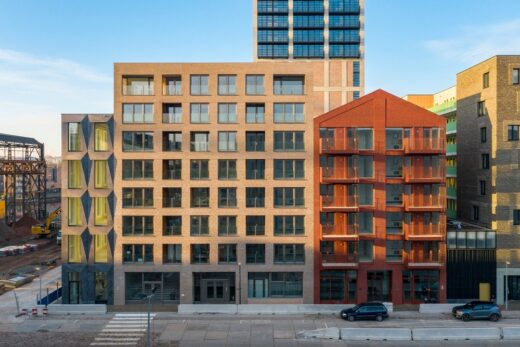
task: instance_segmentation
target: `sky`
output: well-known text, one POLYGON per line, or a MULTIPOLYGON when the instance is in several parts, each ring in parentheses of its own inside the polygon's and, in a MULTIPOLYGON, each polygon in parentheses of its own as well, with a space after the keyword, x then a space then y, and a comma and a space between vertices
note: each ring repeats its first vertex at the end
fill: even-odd
MULTIPOLYGON (((113 113, 113 62, 252 62, 252 0, 111 0, 0 0, 0 132, 32 137, 45 143, 47 154, 60 155, 60 114, 65 113, 113 113)), ((433 93, 454 85, 456 73, 496 54, 520 54, 520 0, 365 0, 366 93, 381 88, 400 96, 410 93, 433 93)))

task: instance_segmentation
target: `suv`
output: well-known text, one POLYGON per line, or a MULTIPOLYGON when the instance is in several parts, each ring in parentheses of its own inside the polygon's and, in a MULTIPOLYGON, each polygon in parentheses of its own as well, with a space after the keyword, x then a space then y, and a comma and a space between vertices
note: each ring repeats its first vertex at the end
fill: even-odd
POLYGON ((488 304, 492 305, 493 303, 494 302, 476 300, 475 301, 471 301, 466 303, 462 305, 454 306, 452 309, 452 315, 455 316, 456 316, 457 309, 458 310, 464 309, 468 308, 476 306, 474 305, 484 304, 488 304))
POLYGON ((456 318, 461 319, 466 322, 475 319, 485 319, 490 320, 494 322, 498 321, 501 317, 501 312, 499 306, 495 304, 491 303, 481 303, 471 306, 464 306, 456 310, 456 318))
POLYGON ((340 314, 341 318, 346 320, 353 321, 357 319, 374 319, 380 321, 389 317, 387 308, 381 303, 362 303, 351 308, 342 310, 340 314))

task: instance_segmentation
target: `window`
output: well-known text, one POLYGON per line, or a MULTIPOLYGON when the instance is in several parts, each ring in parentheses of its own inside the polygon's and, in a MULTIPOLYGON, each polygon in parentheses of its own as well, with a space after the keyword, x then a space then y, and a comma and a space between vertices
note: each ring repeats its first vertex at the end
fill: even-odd
POLYGON ((219 159, 218 162, 218 176, 219 180, 232 180, 237 178, 236 160, 233 159, 229 160, 225 160, 219 159))
POLYGON ((179 180, 181 179, 182 167, 182 160, 180 159, 172 159, 170 160, 164 160, 162 161, 163 169, 163 179, 166 180, 179 180))
POLYGON ((175 96, 182 95, 182 80, 181 76, 165 76, 164 79, 164 95, 171 96, 175 96))
POLYGON ((179 102, 179 104, 163 104, 163 123, 168 124, 178 124, 182 123, 182 106, 179 102))
POLYGON ((105 234, 95 234, 94 237, 94 262, 97 263, 107 263, 108 261, 108 236, 105 234))
POLYGON ((123 76, 123 95, 140 95, 149 96, 154 95, 154 81, 153 76, 123 76))
POLYGON ((181 151, 182 149, 182 133, 180 132, 163 132, 163 146, 162 150, 166 152, 174 152, 181 151))
POLYGON ((304 159, 274 159, 274 179, 304 179, 304 159))
POLYGON ((354 63, 353 61, 353 86, 355 87, 359 87, 360 85, 360 63, 359 61, 355 61, 354 63))
POLYGON ((236 244, 219 244, 218 247, 218 258, 219 264, 225 264, 236 263, 237 259, 236 244))
POLYGON ((274 84, 274 95, 304 95, 304 76, 274 76, 273 82, 274 84))
POLYGON ((163 188, 163 208, 179 208, 181 207, 182 197, 182 192, 181 188, 163 188))
MULTIPOLYGON (((288 45, 286 44, 274 44, 276 45, 270 44, 259 44, 258 47, 258 57, 261 58, 288 58, 288 45)), ((287 16, 284 17, 287 19, 287 16)))
POLYGON ((163 264, 181 264, 182 260, 182 245, 180 244, 164 244, 163 247, 163 264))
POLYGON ((356 131, 357 145, 360 150, 372 150, 373 148, 373 129, 369 128, 357 128, 356 131))
POLYGON ((246 123, 265 123, 265 105, 263 104, 246 104, 246 123))
POLYGON ((134 208, 153 207, 153 188, 123 188, 123 200, 122 205, 123 203, 123 208, 134 208))
POLYGON ((489 72, 485 72, 487 73, 484 73, 482 77, 483 79, 483 88, 488 88, 489 86, 489 72))
POLYGON ((249 236, 256 236, 265 235, 265 216, 246 216, 246 235, 249 236))
POLYGON ((302 244, 274 244, 274 264, 304 264, 305 260, 304 245, 302 244))
POLYGON ((372 206, 373 204, 373 185, 371 184, 359 184, 358 187, 358 202, 360 206, 372 206))
POLYGON ((403 213, 401 212, 386 212, 386 234, 402 234, 403 228, 403 213))
POLYGON ((513 212, 513 225, 520 225, 520 209, 514 209, 513 212))
POLYGON ((486 115, 485 102, 486 101, 481 101, 477 102, 477 113, 479 117, 481 117, 486 115))
POLYGON ((68 188, 70 189, 81 188, 82 184, 82 170, 81 161, 79 160, 69 160, 68 163, 68 188))
POLYGON ((512 72, 512 84, 515 85, 519 85, 520 83, 520 69, 518 68, 514 68, 512 72))
POLYGON ((153 244, 123 244, 123 263, 153 263, 153 244))
POLYGON ((221 123, 237 123, 237 107, 235 103, 221 103, 219 104, 218 105, 218 122, 221 123))
POLYGON ((265 177, 265 160, 263 159, 246 159, 246 179, 264 179, 265 177))
POLYGON ((265 244, 246 244, 246 264, 265 264, 265 244))
POLYGON ((209 123, 209 105, 206 103, 192 103, 194 104, 190 104, 190 122, 193 124, 201 123, 205 124, 209 123))
POLYGON ((274 109, 274 123, 304 123, 304 103, 276 103, 273 105, 274 109))
POLYGON ((247 75, 246 78, 246 94, 249 95, 263 95, 264 93, 264 76, 262 75, 247 75))
POLYGON ((68 151, 71 152, 78 152, 81 150, 80 129, 80 123, 68 123, 68 151))
POLYGON ((108 188, 108 164, 107 160, 94 160, 94 187, 99 189, 108 188))
POLYGON ((265 132, 252 132, 248 131, 247 133, 246 131, 246 151, 251 152, 261 152, 265 151, 265 132))
POLYGON ((399 150, 403 148, 403 129, 401 128, 387 128, 386 131, 386 149, 389 150, 399 150))
POLYGON ((163 235, 166 236, 180 236, 182 233, 182 216, 163 216, 163 235))
POLYGON ((193 152, 205 152, 209 151, 209 132, 191 132, 190 137, 190 150, 193 152))
POLYGON ((123 103, 123 123, 153 123, 153 104, 129 104, 123 103))
POLYGON ((235 188, 219 188, 218 191, 218 199, 219 197, 218 203, 218 207, 221 208, 237 207, 237 198, 236 193, 237 189, 235 188))
POLYGON ((109 213, 108 204, 108 198, 106 197, 96 197, 92 198, 94 205, 94 225, 97 226, 107 226, 108 224, 108 211, 109 213))
POLYGON ((291 207, 304 207, 304 188, 274 188, 274 207, 280 207, 284 208, 291 207))
POLYGON ((485 127, 481 127, 480 130, 480 135, 481 143, 486 143, 487 141, 487 128, 485 127))
POLYGON ((81 226, 82 224, 82 216, 83 212, 81 200, 79 197, 69 197, 68 200, 68 225, 71 226, 81 226))
POLYGON ((123 152, 134 152, 153 151, 154 140, 154 136, 153 132, 129 132, 123 131, 123 152))
POLYGON ((253 298, 278 297, 303 297, 303 272, 248 272, 248 297, 253 298))
POLYGON ((403 241, 401 240, 386 240, 386 260, 389 261, 400 261, 402 260, 403 248, 403 241))
POLYGON ((77 263, 81 262, 81 236, 79 235, 69 235, 67 236, 68 240, 68 262, 71 263, 77 263))
POLYGON ((122 227, 124 236, 139 235, 153 235, 153 216, 122 216, 122 227))
POLYGON ((403 191, 403 185, 399 184, 386 184, 386 205, 402 205, 403 203, 403 197, 402 199, 403 191))
POLYGON ((246 187, 246 207, 249 208, 256 208, 265 207, 265 188, 261 187, 255 188, 246 187))
POLYGON ((479 206, 473 206, 473 220, 479 220, 479 206))
POLYGON ((122 160, 122 168, 123 180, 130 180, 149 179, 153 179, 153 160, 122 160))
POLYGON ((520 126, 518 125, 508 125, 508 141, 519 141, 519 130, 520 126))
POLYGON ((237 217, 235 216, 219 216, 218 219, 218 235, 221 236, 233 236, 237 235, 237 222, 236 224, 237 217))
POLYGON ((193 236, 209 235, 209 216, 191 216, 190 219, 190 235, 193 236))
POLYGON ((236 95, 236 75, 219 75, 218 78, 218 94, 221 95, 236 95))
POLYGON ((489 154, 481 154, 481 161, 482 169, 489 169, 489 164, 490 166, 489 159, 489 154))
POLYGON ((209 259, 210 245, 208 244, 192 244, 191 247, 191 263, 194 264, 207 264, 209 263, 209 259))
POLYGON ((358 253, 359 255, 359 261, 362 262, 372 262, 373 260, 373 241, 371 240, 360 240, 359 243, 358 253))
POLYGON ((386 177, 393 178, 397 178, 402 177, 402 175, 403 157, 399 156, 387 156, 386 159, 386 177))
POLYGON ((304 235, 305 231, 304 220, 304 216, 274 216, 274 236, 287 236, 304 235))
POLYGON ((360 92, 358 91, 354 91, 353 94, 353 100, 356 100, 360 98, 360 92))
POLYGON ((94 150, 97 152, 104 152, 108 151, 109 147, 108 124, 106 123, 95 123, 94 126, 94 150))
POLYGON ((486 196, 486 181, 482 180, 479 181, 480 185, 480 195, 484 196, 485 194, 486 196))
POLYGON ((304 151, 304 131, 274 131, 274 151, 304 151))
POLYGON ((219 132, 218 135, 218 150, 222 152, 227 151, 237 151, 237 143, 236 132, 219 132))
POLYGON ((201 207, 199 208, 209 207, 209 188, 191 188, 191 207, 201 207))
POLYGON ((195 160, 190 160, 190 179, 194 180, 198 180, 209 179, 209 160, 197 159, 195 160))
POLYGON ((209 76, 207 75, 191 75, 190 78, 190 91, 191 95, 209 95, 209 76))

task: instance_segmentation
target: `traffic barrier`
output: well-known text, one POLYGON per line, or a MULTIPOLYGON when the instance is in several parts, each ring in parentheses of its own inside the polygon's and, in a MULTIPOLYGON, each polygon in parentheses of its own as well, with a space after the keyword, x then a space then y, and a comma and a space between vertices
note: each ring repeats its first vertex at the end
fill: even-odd
POLYGON ((455 306, 460 305, 462 304, 420 304, 419 307, 419 312, 422 313, 429 314, 433 314, 444 313, 451 314, 452 308, 455 306))
POLYGON ((341 328, 340 331, 341 340, 364 341, 410 341, 412 338, 412 334, 411 329, 405 328, 379 328, 375 329, 371 328, 341 328))
POLYGON ((500 328, 414 328, 412 331, 412 339, 416 341, 432 341, 455 340, 501 340, 501 332, 500 328))
POLYGON ((332 328, 327 328, 312 330, 307 330, 301 331, 296 334, 296 338, 299 339, 326 339, 339 340, 340 338, 340 329, 335 327, 330 327, 332 328))
POLYGON ((28 309, 24 308, 22 310, 21 308, 20 315, 28 315, 28 309))
POLYGON ((48 308, 46 307, 44 308, 43 308, 42 312, 43 316, 48 316, 48 308))
POLYGON ((502 330, 502 335, 504 340, 520 340, 520 327, 503 327, 502 330))
POLYGON ((38 311, 37 308, 32 308, 32 316, 34 317, 38 315, 38 311))

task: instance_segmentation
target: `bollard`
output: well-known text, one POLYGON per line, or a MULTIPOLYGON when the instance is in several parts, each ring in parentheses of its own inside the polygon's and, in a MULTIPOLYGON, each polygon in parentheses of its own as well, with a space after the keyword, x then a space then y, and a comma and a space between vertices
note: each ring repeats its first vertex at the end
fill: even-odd
POLYGON ((21 309, 20 314, 21 315, 28 315, 28 309, 24 308, 25 309, 21 309))
POLYGON ((42 312, 44 317, 48 316, 48 308, 46 307, 44 308, 43 308, 42 312))
POLYGON ((37 308, 32 308, 32 316, 35 317, 39 314, 38 313, 37 308))

